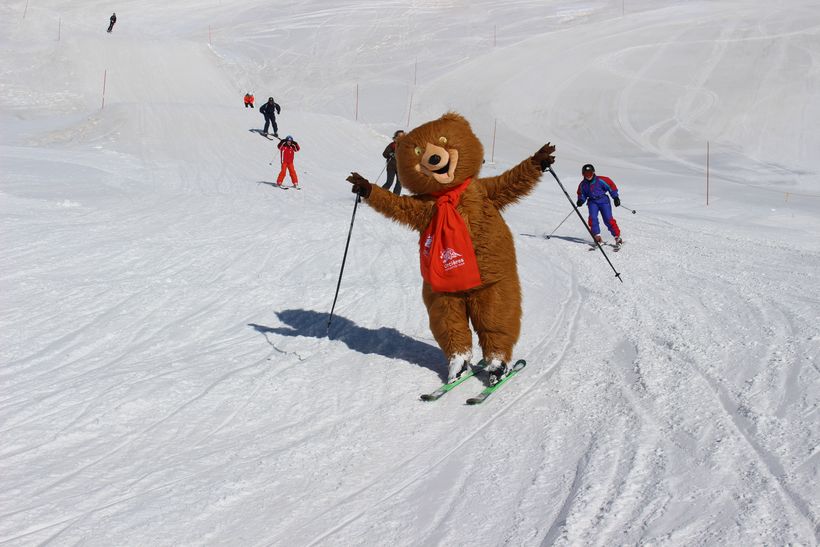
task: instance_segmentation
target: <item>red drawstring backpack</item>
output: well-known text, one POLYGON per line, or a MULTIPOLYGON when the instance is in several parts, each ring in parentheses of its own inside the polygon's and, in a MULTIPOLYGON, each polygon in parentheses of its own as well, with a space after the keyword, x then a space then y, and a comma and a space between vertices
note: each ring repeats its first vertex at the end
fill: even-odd
POLYGON ((421 272, 424 280, 429 283, 435 292, 456 292, 468 290, 481 285, 481 280, 476 255, 465 221, 455 207, 472 179, 467 179, 462 185, 432 194, 437 197, 435 215, 419 239, 421 272))

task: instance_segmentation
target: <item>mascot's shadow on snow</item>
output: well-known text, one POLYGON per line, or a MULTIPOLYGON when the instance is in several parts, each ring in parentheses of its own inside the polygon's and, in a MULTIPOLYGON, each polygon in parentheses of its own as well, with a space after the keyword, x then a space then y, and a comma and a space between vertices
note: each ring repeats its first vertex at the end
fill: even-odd
POLYGON ((300 336, 331 339, 341 341, 351 349, 363 354, 376 354, 384 357, 404 360, 442 374, 442 365, 445 361, 442 351, 436 346, 416 340, 392 328, 371 329, 359 326, 350 320, 338 315, 334 315, 330 331, 327 330, 328 313, 296 309, 277 312, 277 316, 287 327, 270 327, 252 323, 248 325, 261 333, 266 334, 270 333, 285 336, 300 336))

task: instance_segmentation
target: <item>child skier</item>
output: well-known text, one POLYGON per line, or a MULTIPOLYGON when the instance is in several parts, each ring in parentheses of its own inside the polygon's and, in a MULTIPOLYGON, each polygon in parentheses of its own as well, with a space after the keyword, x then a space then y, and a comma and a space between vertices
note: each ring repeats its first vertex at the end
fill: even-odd
POLYGON ((294 188, 298 188, 298 178, 293 164, 295 153, 300 150, 299 144, 289 135, 276 146, 280 152, 281 169, 277 179, 277 185, 281 187, 287 170, 294 188))
POLYGON ((108 33, 111 33, 115 24, 117 20, 116 13, 112 13, 112 14, 109 20, 110 20, 110 24, 107 30, 108 33))
POLYGON ((251 107, 249 108, 254 108, 254 98, 253 94, 249 92, 244 97, 244 104, 246 108, 251 107))
POLYGON ((579 208, 586 202, 588 206, 589 215, 588 222, 596 242, 601 244, 600 228, 597 214, 600 212, 606 226, 615 239, 616 246, 620 246, 623 242, 620 236, 620 230, 612 214, 611 205, 607 193, 612 196, 615 206, 620 206, 620 202, 617 185, 610 178, 602 176, 596 176, 594 166, 586 163, 582 168, 583 179, 577 189, 578 198, 576 203, 579 208))

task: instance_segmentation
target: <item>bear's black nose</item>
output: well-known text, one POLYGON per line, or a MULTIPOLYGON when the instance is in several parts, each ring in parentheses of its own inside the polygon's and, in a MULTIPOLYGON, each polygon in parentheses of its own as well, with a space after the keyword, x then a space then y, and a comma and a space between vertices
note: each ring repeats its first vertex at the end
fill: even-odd
POLYGON ((432 165, 438 165, 441 161, 441 157, 438 155, 432 155, 428 160, 428 162, 432 165))

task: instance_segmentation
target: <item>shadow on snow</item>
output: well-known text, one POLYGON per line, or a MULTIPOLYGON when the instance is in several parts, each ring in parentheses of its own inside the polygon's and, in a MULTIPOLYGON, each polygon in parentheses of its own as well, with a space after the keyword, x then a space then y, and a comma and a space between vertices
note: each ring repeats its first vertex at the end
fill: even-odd
POLYGON ((277 312, 277 317, 287 327, 270 327, 252 323, 248 325, 260 333, 294 337, 299 336, 318 338, 326 338, 341 341, 352 350, 364 354, 374 354, 393 359, 400 359, 434 371, 444 378, 446 360, 442 351, 436 346, 413 339, 392 328, 382 327, 375 330, 359 326, 352 321, 338 315, 334 315, 330 331, 327 328, 328 313, 297 309, 277 312))
POLYGON ((257 181, 257 184, 263 184, 268 185, 275 188, 282 189, 288 189, 288 187, 272 182, 267 181, 263 181, 259 180, 261 181, 257 181))
POLYGON ((553 235, 549 237, 545 235, 538 235, 525 233, 521 233, 518 235, 529 237, 541 239, 557 239, 566 241, 574 243, 582 243, 586 245, 590 245, 592 241, 588 238, 582 238, 566 236, 561 236, 553 235))

